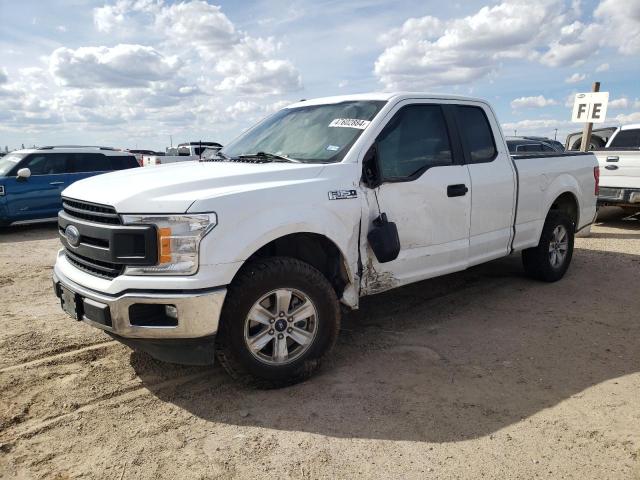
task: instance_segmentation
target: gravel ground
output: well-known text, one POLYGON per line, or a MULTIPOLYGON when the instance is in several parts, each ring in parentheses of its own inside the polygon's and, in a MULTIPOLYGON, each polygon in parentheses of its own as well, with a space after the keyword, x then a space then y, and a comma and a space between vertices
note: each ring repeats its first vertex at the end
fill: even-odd
POLYGON ((364 299, 361 310, 346 317, 337 347, 320 375, 303 384, 279 391, 256 391, 237 385, 218 368, 188 367, 164 364, 122 346, 95 329, 65 317, 53 295, 50 277, 58 242, 54 225, 16 228, 0 233, 0 478, 24 479, 37 478, 155 479, 160 478, 302 478, 519 478, 640 479, 640 221, 622 219, 614 212, 593 228, 591 237, 578 239, 573 264, 565 279, 555 284, 538 283, 523 277, 518 256, 364 299))

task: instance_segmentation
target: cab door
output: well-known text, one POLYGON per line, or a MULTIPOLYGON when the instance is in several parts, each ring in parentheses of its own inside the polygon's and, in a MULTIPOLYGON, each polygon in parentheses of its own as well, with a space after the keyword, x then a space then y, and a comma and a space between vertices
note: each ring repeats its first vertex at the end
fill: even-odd
MULTIPOLYGON (((471 216, 469 250, 469 265, 474 265, 505 256, 509 254, 515 216, 516 200, 516 186, 517 180, 514 166, 502 136, 494 114, 486 104, 479 102, 466 102, 453 107, 464 153, 472 183, 471 201, 472 207, 471 216)), ((536 145, 540 152, 541 145, 536 145)))
POLYGON ((35 153, 24 159, 14 170, 11 177, 5 181, 6 188, 7 204, 11 218, 15 221, 39 219, 56 217, 57 213, 61 207, 61 193, 69 183, 69 163, 68 154, 62 153, 35 153), (20 178, 16 176, 17 170, 28 167, 31 173, 30 178, 20 178))
POLYGON ((468 258, 471 198, 471 183, 468 169, 464 161, 450 105, 416 100, 409 102, 402 102, 396 109, 392 117, 377 137, 375 144, 382 183, 378 188, 367 190, 370 218, 369 225, 378 214, 384 212, 390 222, 395 222, 398 229, 401 250, 396 260, 380 264, 368 246, 369 263, 363 277, 364 293, 372 293, 419 280, 466 268, 468 258))

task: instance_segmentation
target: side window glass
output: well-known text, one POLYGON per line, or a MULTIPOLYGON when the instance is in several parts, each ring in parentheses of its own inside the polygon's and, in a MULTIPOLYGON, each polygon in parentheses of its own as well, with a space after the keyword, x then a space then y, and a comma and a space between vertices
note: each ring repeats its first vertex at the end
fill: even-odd
POLYGON ((556 151, 553 148, 548 145, 544 144, 542 146, 542 150, 546 152, 556 151))
POLYGON ((106 158, 103 154, 89 153, 79 153, 74 155, 75 165, 75 172, 93 172, 110 170, 110 165, 106 158))
POLYGON ((120 170, 139 166, 136 159, 134 156, 118 156, 114 155, 108 157, 110 161, 112 170, 120 170))
POLYGON ((42 175, 61 174, 67 172, 67 163, 66 155, 50 153, 51 154, 37 154, 30 157, 24 165, 21 165, 21 168, 29 168, 32 175, 42 175))
POLYGON ((615 148, 636 148, 640 147, 640 129, 627 129, 619 131, 612 141, 610 147, 615 148))
POLYGON ((460 133, 465 143, 470 155, 470 159, 471 163, 479 163, 490 162, 495 158, 497 151, 489 122, 482 108, 470 106, 457 106, 457 117, 460 133))
POLYGON ((378 156, 384 180, 407 180, 433 166, 451 165, 453 161, 449 138, 444 116, 441 107, 437 105, 411 105, 401 109, 378 137, 378 156))

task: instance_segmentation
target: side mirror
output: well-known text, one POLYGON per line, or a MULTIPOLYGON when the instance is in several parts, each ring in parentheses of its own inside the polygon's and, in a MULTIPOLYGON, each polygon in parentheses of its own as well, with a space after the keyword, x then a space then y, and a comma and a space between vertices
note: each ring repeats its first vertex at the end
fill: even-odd
POLYGON ((21 179, 25 179, 25 180, 31 176, 31 172, 29 168, 22 168, 17 171, 17 177, 21 179))
POLYGON ((376 188, 382 183, 377 152, 377 141, 369 149, 365 155, 363 161, 363 168, 362 181, 370 188, 376 188))
POLYGON ((396 224, 388 221, 386 213, 382 213, 373 221, 373 225, 368 233, 367 237, 369 244, 379 263, 386 263, 394 260, 398 257, 401 248, 398 231, 396 224))

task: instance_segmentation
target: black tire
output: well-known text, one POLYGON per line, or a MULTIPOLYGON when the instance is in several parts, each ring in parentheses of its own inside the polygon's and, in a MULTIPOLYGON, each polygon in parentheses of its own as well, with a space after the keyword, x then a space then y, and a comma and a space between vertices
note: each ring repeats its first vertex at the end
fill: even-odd
POLYGON ((274 257, 248 263, 243 267, 229 287, 222 313, 220 326, 216 339, 216 355, 219 362, 233 378, 260 388, 279 388, 300 382, 308 378, 319 369, 322 358, 333 348, 338 335, 340 323, 340 309, 336 293, 324 275, 310 265, 297 259, 285 257, 274 257), (294 289, 303 293, 312 301, 316 311, 317 330, 313 339, 305 351, 299 357, 284 365, 271 365, 263 362, 256 358, 249 348, 245 340, 245 320, 254 304, 265 295, 279 288, 294 289))
POLYGON ((574 247, 575 227, 574 223, 570 217, 563 212, 551 210, 547 216, 538 246, 524 250, 522 253, 522 258, 524 269, 527 275, 538 280, 549 282, 554 282, 560 280, 565 274, 571 262, 574 247), (552 243, 554 232, 558 226, 562 226, 566 229, 567 235, 568 248, 563 261, 558 265, 553 265, 550 256, 550 247, 552 243))

